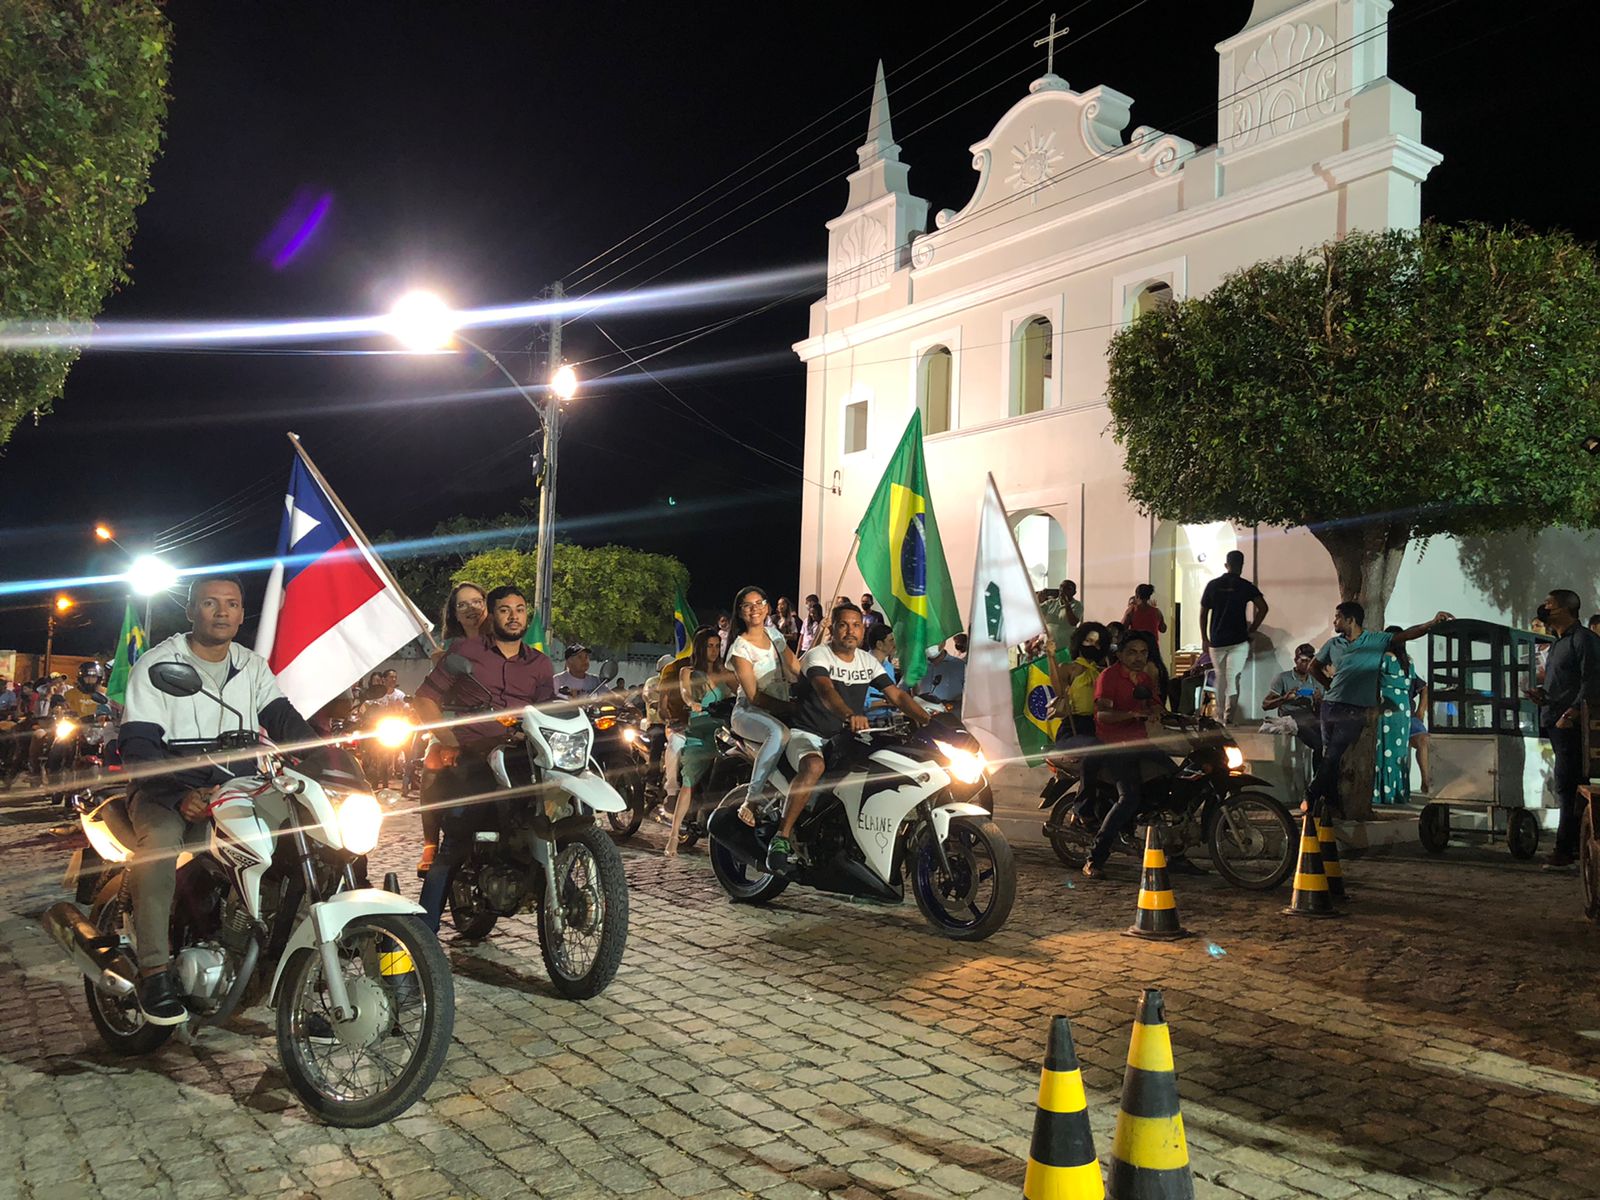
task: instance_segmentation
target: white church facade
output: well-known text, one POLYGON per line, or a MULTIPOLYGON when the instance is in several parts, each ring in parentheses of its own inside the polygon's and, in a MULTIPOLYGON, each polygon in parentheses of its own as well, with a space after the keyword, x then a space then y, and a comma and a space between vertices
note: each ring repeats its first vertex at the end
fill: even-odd
MULTIPOLYGON (((1418 226, 1422 184, 1442 157, 1424 144, 1416 99, 1387 75, 1387 0, 1257 0, 1246 28, 1218 45, 1217 142, 1204 148, 1145 126, 1129 129, 1132 99, 1106 85, 1079 91, 1048 69, 972 149, 977 186, 963 208, 936 212, 909 190, 881 72, 845 211, 828 224, 828 292, 811 307, 809 336, 793 347, 808 368, 800 592, 828 596, 841 576, 861 514, 913 409, 921 409, 933 497, 952 578, 965 603, 985 474, 993 472, 1039 586, 1075 579, 1091 619, 1118 620, 1136 584, 1151 582, 1173 628, 1164 650, 1198 644, 1198 592, 1235 547, 1272 608, 1263 631, 1272 649, 1257 655, 1241 686, 1250 713, 1298 642, 1325 640, 1338 593, 1328 554, 1304 530, 1173 525, 1153 520, 1130 502, 1105 400, 1108 340, 1149 305, 1205 292, 1233 270, 1359 231, 1418 226)), ((1534 579, 1544 559, 1569 567, 1573 558, 1550 536, 1517 539, 1528 562, 1502 562, 1504 547, 1470 548, 1482 578, 1520 569, 1518 583, 1478 586, 1448 538, 1410 552, 1388 609, 1390 620, 1419 620, 1446 606, 1463 615, 1525 624, 1549 582, 1534 579)), ((850 563, 843 589, 855 595, 861 580, 850 563)))

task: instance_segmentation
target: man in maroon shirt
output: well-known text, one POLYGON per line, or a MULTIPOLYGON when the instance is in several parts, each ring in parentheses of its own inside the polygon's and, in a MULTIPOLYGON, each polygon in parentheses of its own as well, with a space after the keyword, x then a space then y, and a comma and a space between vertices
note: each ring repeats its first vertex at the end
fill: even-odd
POLYGON ((1119 797, 1102 822, 1082 874, 1092 879, 1103 878, 1103 865, 1117 837, 1135 821, 1142 801, 1142 783, 1145 778, 1172 772, 1172 758, 1149 745, 1147 724, 1160 722, 1161 705, 1157 682, 1146 669, 1149 662, 1149 643, 1143 634, 1125 637, 1114 663, 1096 679, 1096 735, 1104 744, 1123 748, 1105 753, 1100 776, 1116 784, 1119 797))
MULTIPOLYGON (((519 712, 524 706, 555 700, 554 673, 550 658, 521 640, 527 627, 527 603, 519 588, 504 585, 489 592, 486 602, 489 614, 480 637, 458 640, 452 651, 472 664, 472 675, 451 674, 442 659, 417 690, 412 707, 425 724, 432 726, 455 715, 477 709, 486 711, 486 720, 437 727, 433 735, 447 748, 458 748, 454 762, 439 771, 435 793, 444 800, 490 795, 498 786, 485 761, 488 753, 506 737, 506 730, 493 715, 519 712)), ((437 932, 451 871, 464 859, 476 830, 492 823, 496 810, 493 804, 482 803, 457 806, 445 812, 443 851, 437 854, 425 880, 421 899, 429 925, 437 932)))

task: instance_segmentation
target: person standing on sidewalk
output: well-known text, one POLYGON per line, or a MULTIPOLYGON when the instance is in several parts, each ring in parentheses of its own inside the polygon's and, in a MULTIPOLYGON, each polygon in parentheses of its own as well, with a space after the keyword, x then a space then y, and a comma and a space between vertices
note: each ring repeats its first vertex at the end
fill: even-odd
POLYGON ((1575 863, 1579 847, 1580 812, 1577 789, 1587 776, 1583 759, 1582 704, 1600 702, 1600 639, 1579 622, 1580 597, 1568 589, 1551 590, 1546 600, 1548 630, 1557 639, 1549 648, 1541 685, 1523 690, 1525 695, 1539 705, 1539 734, 1550 742, 1553 755, 1553 787, 1561 809, 1554 851, 1545 862, 1546 869, 1563 869, 1575 863))
POLYGON ((1202 594, 1200 613, 1202 652, 1210 655, 1214 668, 1216 716, 1222 724, 1230 724, 1237 718, 1242 674, 1248 660, 1251 637, 1257 632, 1269 610, 1267 602, 1254 583, 1241 577, 1245 558, 1242 552, 1235 550, 1225 556, 1225 573, 1209 581, 1202 594), (1246 607, 1252 608, 1252 615, 1247 618, 1246 607))

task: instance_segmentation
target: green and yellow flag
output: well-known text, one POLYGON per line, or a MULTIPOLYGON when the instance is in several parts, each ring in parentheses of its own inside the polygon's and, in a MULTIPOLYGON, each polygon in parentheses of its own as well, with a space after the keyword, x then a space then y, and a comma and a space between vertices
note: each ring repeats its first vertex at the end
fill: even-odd
POLYGON ((1051 713, 1056 697, 1052 682, 1048 657, 1042 656, 1017 666, 1011 672, 1014 721, 1019 745, 1029 765, 1036 766, 1057 737, 1061 721, 1051 713))
POLYGON ((962 621, 938 532, 923 455, 920 412, 914 412, 856 532, 860 542, 856 560, 863 579, 894 630, 901 653, 904 685, 914 686, 927 671, 926 647, 939 645, 962 629, 962 621))
POLYGON ((682 586, 676 590, 673 620, 673 636, 675 659, 687 658, 692 652, 692 639, 694 631, 698 626, 698 621, 693 611, 688 604, 682 586))
POLYGON ((124 704, 131 669, 145 649, 147 640, 146 633, 140 624, 134 605, 130 602, 125 605, 125 616, 118 645, 107 686, 107 696, 110 701, 119 705, 124 704))
POLYGON ((536 608, 529 615, 529 623, 522 640, 524 644, 547 654, 546 633, 543 627, 542 616, 536 608))

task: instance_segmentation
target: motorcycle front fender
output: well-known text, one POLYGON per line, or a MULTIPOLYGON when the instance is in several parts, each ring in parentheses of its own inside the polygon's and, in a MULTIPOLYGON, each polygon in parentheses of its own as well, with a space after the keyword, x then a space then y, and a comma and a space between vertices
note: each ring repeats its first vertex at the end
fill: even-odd
POLYGON ((276 965, 269 994, 275 1007, 278 1002, 278 991, 284 969, 300 949, 312 949, 334 940, 351 921, 359 917, 388 914, 419 915, 425 911, 421 905, 380 888, 363 888, 341 892, 329 899, 314 903, 296 927, 276 965))
POLYGON ((956 802, 937 807, 932 810, 934 830, 938 842, 943 843, 948 836, 951 820, 955 817, 974 817, 980 819, 988 819, 991 814, 985 809, 975 804, 956 802))
POLYGON ((1222 780, 1223 790, 1230 793, 1250 787, 1257 787, 1267 790, 1270 795, 1273 784, 1261 777, 1245 772, 1230 773, 1222 780))
POLYGON ((589 770, 575 775, 551 770, 545 777, 546 784, 566 792, 576 801, 597 812, 619 812, 627 810, 626 803, 614 787, 600 775, 589 770))

